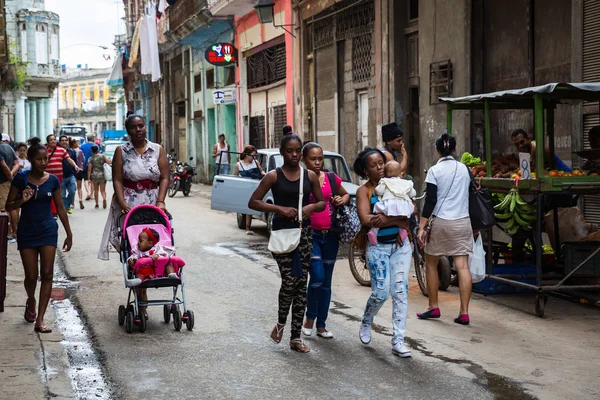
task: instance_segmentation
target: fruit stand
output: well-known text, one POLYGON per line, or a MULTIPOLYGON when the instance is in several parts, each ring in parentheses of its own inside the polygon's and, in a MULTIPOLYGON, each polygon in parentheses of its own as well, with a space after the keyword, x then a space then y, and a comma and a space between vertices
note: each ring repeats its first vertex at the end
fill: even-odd
POLYGON ((579 195, 600 193, 600 177, 597 173, 589 174, 576 170, 571 173, 544 168, 546 153, 544 143, 549 142, 549 154, 554 155, 554 115, 557 105, 567 106, 587 101, 600 102, 600 83, 554 83, 541 86, 454 98, 440 98, 447 105, 447 129, 451 133, 453 112, 464 110, 482 110, 484 115, 484 160, 479 163, 469 154, 463 156, 463 162, 473 165, 472 171, 483 187, 488 188, 497 197, 495 209, 499 227, 509 236, 528 231, 531 239, 533 261, 528 269, 518 265, 513 265, 505 259, 504 264, 498 264, 497 257, 499 242, 493 237, 498 230, 491 228, 486 232, 487 278, 490 282, 535 292, 535 312, 538 317, 543 317, 548 294, 577 297, 584 293, 600 291, 600 285, 572 283, 572 276, 600 253, 600 243, 586 253, 586 257, 565 257, 562 246, 558 226, 558 207, 569 207, 565 203, 579 195), (531 157, 537 168, 530 179, 518 179, 519 156, 510 157, 500 160, 493 160, 492 153, 490 114, 492 110, 532 110, 534 119, 534 140, 539 144, 531 157), (555 254, 551 260, 543 255, 545 249, 542 238, 545 211, 554 211, 554 230, 555 254), (566 265, 575 261, 577 265, 566 265))

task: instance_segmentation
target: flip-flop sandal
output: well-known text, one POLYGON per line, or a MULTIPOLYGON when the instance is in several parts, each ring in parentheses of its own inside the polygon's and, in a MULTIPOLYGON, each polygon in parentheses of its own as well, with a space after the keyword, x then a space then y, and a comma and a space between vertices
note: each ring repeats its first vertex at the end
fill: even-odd
POLYGON ((52 331, 53 330, 49 328, 45 325, 41 325, 43 326, 35 326, 34 331, 40 333, 51 333, 52 331))
POLYGON ((33 312, 31 312, 28 308, 28 302, 27 300, 25 307, 24 318, 26 322, 30 323, 34 323, 37 315, 35 311, 33 312))
POLYGON ((297 338, 290 341, 290 349, 300 353, 308 353, 311 351, 310 350, 309 346, 304 343, 301 338, 297 338))
POLYGON ((273 329, 270 335, 270 338, 273 343, 278 344, 281 342, 283 336, 283 332, 285 327, 285 324, 281 324, 277 323, 275 327, 273 329))

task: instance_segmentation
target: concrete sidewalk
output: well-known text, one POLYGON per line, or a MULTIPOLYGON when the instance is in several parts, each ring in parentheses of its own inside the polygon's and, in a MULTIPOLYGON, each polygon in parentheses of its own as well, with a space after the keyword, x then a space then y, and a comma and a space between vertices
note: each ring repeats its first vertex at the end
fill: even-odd
POLYGON ((0 394, 0 399, 12 400, 17 399, 69 399, 74 398, 71 384, 68 374, 68 361, 63 347, 61 343, 62 336, 59 330, 55 325, 55 315, 53 309, 49 305, 45 318, 45 323, 54 331, 49 334, 39 334, 34 331, 34 324, 30 324, 24 321, 25 302, 27 298, 23 284, 23 268, 16 244, 8 244, 7 277, 7 296, 5 300, 5 311, 0 314, 0 380, 2 387, 0 394))

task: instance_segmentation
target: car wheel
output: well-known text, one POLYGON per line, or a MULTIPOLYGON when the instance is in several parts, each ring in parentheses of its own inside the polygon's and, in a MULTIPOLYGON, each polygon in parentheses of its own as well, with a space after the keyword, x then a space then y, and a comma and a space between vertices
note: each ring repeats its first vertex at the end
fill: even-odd
POLYGON ((237 216, 237 224, 239 229, 245 229, 246 227, 246 216, 247 215, 238 213, 237 216))

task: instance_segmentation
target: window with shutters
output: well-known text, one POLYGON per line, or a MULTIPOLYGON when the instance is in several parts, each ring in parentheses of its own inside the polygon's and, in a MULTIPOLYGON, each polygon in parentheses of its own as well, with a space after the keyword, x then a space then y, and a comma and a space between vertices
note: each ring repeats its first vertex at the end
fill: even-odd
POLYGON ((48 64, 48 40, 47 35, 46 26, 42 24, 36 24, 36 62, 39 64, 48 64))
POLYGON ((408 66, 408 74, 410 78, 414 78, 419 76, 419 64, 418 59, 419 55, 418 50, 418 32, 407 37, 407 46, 408 60, 407 58, 408 66))
POLYGON ((263 50, 257 53, 252 55, 247 58, 247 80, 249 89, 256 88, 272 84, 285 79, 286 77, 286 54, 285 43, 281 43, 263 50))
POLYGON ((286 107, 287 106, 283 105, 272 107, 273 123, 273 146, 278 147, 280 142, 283 137, 283 128, 287 123, 287 118, 286 107))
POLYGON ((446 60, 440 62, 430 63, 430 80, 429 84, 430 90, 430 104, 435 104, 439 103, 439 97, 449 97, 452 93, 452 64, 450 60, 446 60))
POLYGON ((58 29, 55 25, 52 29, 51 40, 51 59, 54 60, 59 60, 59 44, 58 29))
POLYGON ((250 144, 254 146, 258 149, 265 148, 265 116, 256 116, 250 118, 249 134, 250 144))
POLYGON ((202 75, 200 74, 194 76, 194 86, 195 92, 201 92, 202 90, 202 75))
POLYGON ((27 57, 28 51, 27 30, 27 28, 26 23, 22 23, 21 26, 20 32, 21 44, 21 58, 22 62, 27 62, 28 60, 28 55, 27 57))
POLYGON ((206 79, 207 89, 211 89, 215 88, 214 69, 211 69, 206 71, 206 79))

